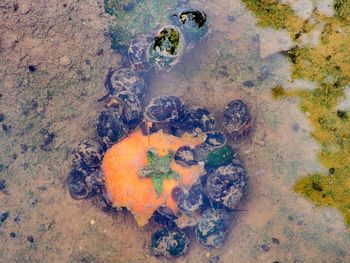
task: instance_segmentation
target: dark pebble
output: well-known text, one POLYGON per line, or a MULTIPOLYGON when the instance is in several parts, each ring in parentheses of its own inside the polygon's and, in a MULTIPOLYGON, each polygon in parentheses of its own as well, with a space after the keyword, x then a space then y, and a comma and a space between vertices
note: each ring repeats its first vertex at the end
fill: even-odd
POLYGON ((298 132, 300 128, 300 127, 298 123, 294 123, 292 127, 292 128, 294 132, 298 132))
POLYGON ((251 81, 245 81, 243 84, 243 86, 247 88, 251 88, 254 87, 254 83, 251 81))
POLYGON ((1 122, 5 119, 5 115, 1 113, 0 114, 0 122, 1 122))
POLYGON ((14 3, 13 6, 13 11, 16 12, 17 11, 19 7, 18 3, 14 3))
POLYGON ((316 182, 312 182, 312 188, 317 191, 322 192, 323 190, 323 188, 316 182))
POLYGON ((332 175, 335 173, 335 168, 333 167, 329 169, 329 174, 332 175))
POLYGON ((11 232, 10 235, 13 239, 14 238, 16 237, 16 234, 13 232, 11 232))
POLYGON ((288 216, 288 220, 291 221, 295 220, 294 219, 294 217, 292 216, 288 216))
POLYGON ((32 73, 36 71, 37 69, 35 65, 29 65, 28 68, 29 72, 32 73))
POLYGON ((328 233, 332 233, 330 232, 334 231, 334 228, 331 227, 327 227, 326 233, 327 232, 328 233))
POLYGON ((270 74, 270 70, 268 66, 265 65, 261 67, 260 72, 258 78, 259 81, 263 81, 267 79, 268 78, 270 74))
POLYGON ((38 200, 36 197, 34 197, 29 200, 29 201, 32 206, 35 206, 37 204, 38 200))
POLYGON ((33 243, 34 241, 34 237, 32 236, 28 236, 27 239, 30 243, 33 243))
POLYGON ((11 158, 12 156, 12 160, 16 160, 17 158, 17 154, 12 154, 11 158))
POLYGON ((252 43, 253 42, 254 43, 255 42, 259 42, 260 39, 258 34, 257 34, 255 35, 251 38, 252 43))
POLYGON ((9 216, 9 212, 5 212, 1 214, 0 217, 0 223, 4 223, 8 218, 9 216))
POLYGON ((20 145, 21 149, 21 153, 23 153, 27 152, 28 148, 29 147, 25 144, 22 144, 20 145))
POLYGON ((231 15, 229 15, 228 17, 227 15, 227 20, 230 22, 235 22, 236 20, 235 16, 231 15))
POLYGON ((33 99, 31 102, 31 108, 35 110, 35 108, 36 110, 38 106, 38 102, 37 101, 33 99))
POLYGON ((43 192, 47 191, 47 187, 45 186, 39 186, 38 189, 39 191, 43 192))
POLYGON ((104 49, 103 48, 99 48, 96 53, 97 56, 100 56, 104 54, 104 49))
POLYGON ((218 257, 220 256, 212 256, 211 258, 210 256, 209 263, 218 263, 220 258, 218 257))
POLYGON ((4 167, 3 164, 0 164, 0 173, 2 171, 4 167))
POLYGON ((2 124, 2 127, 3 131, 7 132, 6 133, 10 132, 11 126, 9 125, 2 124))
POLYGON ((280 243, 279 239, 275 238, 272 238, 272 242, 277 245, 281 244, 280 243))
POLYGON ((21 221, 21 217, 22 216, 18 215, 14 218, 13 222, 18 223, 21 221))
POLYGON ((63 7, 66 8, 67 6, 66 2, 65 4, 64 2, 63 7))
POLYGON ((129 12, 133 9, 135 5, 131 2, 128 3, 123 6, 123 10, 127 12, 129 12))
MULTIPOLYGON (((4 179, 0 179, 0 191, 4 190, 6 187, 6 183, 4 179)), ((1 167, 0 172, 2 168, 2 165, 0 165, 0 169, 1 167)))
POLYGON ((338 117, 345 120, 347 119, 347 112, 339 110, 337 112, 338 117))
POLYGON ((268 252, 270 249, 269 245, 268 244, 265 244, 261 245, 261 247, 264 252, 268 252))
POLYGON ((47 132, 42 133, 44 134, 44 140, 41 146, 40 147, 41 149, 45 151, 49 151, 50 149, 50 145, 52 142, 55 136, 55 134, 47 131, 47 132))

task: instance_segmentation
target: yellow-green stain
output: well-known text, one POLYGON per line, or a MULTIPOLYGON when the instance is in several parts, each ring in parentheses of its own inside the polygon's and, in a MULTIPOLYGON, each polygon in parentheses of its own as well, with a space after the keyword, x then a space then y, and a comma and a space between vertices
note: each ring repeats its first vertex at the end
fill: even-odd
POLYGON ((281 98, 286 96, 287 94, 285 90, 282 86, 278 85, 280 86, 277 86, 271 89, 272 95, 272 97, 276 99, 277 98, 281 98))
POLYGON ((334 3, 334 8, 336 12, 336 16, 340 18, 345 20, 350 21, 350 1, 348 0, 335 0, 334 3))
MULTIPOLYGON (((294 190, 307 198, 317 205, 335 207, 343 214, 346 226, 350 227, 350 120, 347 113, 337 109, 337 105, 344 94, 344 89, 350 82, 350 0, 334 0, 335 16, 330 18, 321 16, 314 11, 315 25, 324 22, 325 26, 320 38, 320 44, 316 47, 297 47, 285 53, 290 58, 293 65, 292 74, 292 79, 306 79, 317 83, 317 88, 313 90, 286 91, 280 86, 272 88, 272 97, 277 98, 288 96, 295 96, 300 98, 300 108, 307 116, 313 127, 312 137, 320 143, 321 147, 318 157, 321 163, 327 170, 324 174, 317 173, 304 176, 295 183, 294 190)), ((289 7, 279 4, 275 1, 253 0, 242 0, 248 8, 255 13, 261 25, 282 29, 286 29, 293 35, 298 35, 298 28, 304 33, 312 29, 312 25, 297 19, 289 7)))
POLYGON ((266 27, 271 27, 275 29, 287 29, 291 34, 294 39, 300 32, 304 31, 304 26, 305 22, 301 21, 294 13, 291 7, 287 5, 281 4, 276 0, 242 0, 246 7, 253 12, 256 16, 258 20, 259 25, 266 27))

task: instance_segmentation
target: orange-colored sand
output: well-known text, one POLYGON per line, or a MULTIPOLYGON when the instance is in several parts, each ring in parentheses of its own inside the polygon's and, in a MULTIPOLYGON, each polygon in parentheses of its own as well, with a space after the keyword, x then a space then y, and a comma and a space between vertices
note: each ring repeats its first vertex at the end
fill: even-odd
POLYGON ((181 138, 165 134, 161 131, 147 136, 143 135, 139 129, 131 134, 125 139, 111 147, 105 154, 102 164, 102 168, 105 178, 107 193, 110 200, 115 207, 125 207, 132 212, 136 221, 139 226, 143 226, 147 224, 154 211, 161 206, 165 206, 176 212, 177 208, 176 204, 171 196, 172 189, 178 185, 191 185, 197 178, 203 174, 203 169, 199 166, 193 166, 186 168, 177 164, 173 161, 171 164, 171 169, 178 173, 182 178, 177 181, 174 179, 165 179, 163 182, 163 191, 161 195, 157 197, 151 178, 139 178, 139 171, 143 168, 147 166, 147 151, 151 148, 155 149, 158 155, 165 156, 171 149, 174 153, 180 147, 187 145, 192 147, 202 142, 204 138, 196 138, 186 134, 181 138))

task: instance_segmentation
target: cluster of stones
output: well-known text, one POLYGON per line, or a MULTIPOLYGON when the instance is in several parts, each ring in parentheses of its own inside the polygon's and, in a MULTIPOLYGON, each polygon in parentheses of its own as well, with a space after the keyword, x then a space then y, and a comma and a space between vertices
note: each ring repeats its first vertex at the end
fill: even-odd
MULTIPOLYGON (((153 215, 153 221, 163 227, 152 235, 151 248, 154 255, 161 255, 169 258, 180 256, 187 250, 189 242, 188 233, 191 232, 201 244, 207 247, 220 247, 225 240, 237 206, 247 186, 248 177, 242 163, 229 145, 223 132, 218 130, 214 116, 205 108, 188 108, 179 97, 163 96, 155 98, 144 107, 143 98, 147 88, 143 75, 153 69, 167 69, 177 63, 185 48, 185 42, 192 43, 204 37, 207 32, 206 14, 187 6, 183 6, 174 13, 174 25, 168 25, 159 30, 154 36, 137 36, 131 41, 128 53, 130 66, 110 71, 107 78, 108 95, 103 98, 106 107, 97 115, 95 138, 86 140, 80 143, 74 152, 72 166, 67 182, 71 196, 75 199, 83 199, 98 195, 104 198, 106 191, 100 166, 105 152, 113 145, 119 142, 135 129, 140 128, 145 135, 161 130, 165 133, 180 137, 185 133, 205 135, 205 141, 193 148, 186 146, 179 148, 173 156, 176 163, 186 167, 202 164, 206 173, 188 189, 175 187, 171 195, 181 212, 176 214, 164 207, 159 208, 153 215)), ((247 105, 242 100, 233 100, 226 106, 223 116, 223 123, 225 134, 237 140, 250 132, 251 118, 247 105)))

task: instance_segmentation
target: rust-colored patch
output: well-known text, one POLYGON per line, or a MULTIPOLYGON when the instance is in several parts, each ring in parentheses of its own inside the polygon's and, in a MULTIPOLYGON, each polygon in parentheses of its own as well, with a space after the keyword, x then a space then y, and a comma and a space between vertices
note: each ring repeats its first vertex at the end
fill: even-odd
POLYGON ((139 175, 140 170, 146 167, 148 163, 147 158, 147 153, 150 148, 154 149, 160 156, 165 156, 170 150, 174 152, 179 148, 186 145, 193 147, 203 141, 203 138, 196 138, 187 134, 180 138, 166 134, 161 131, 147 136, 142 134, 141 130, 137 130, 122 141, 116 144, 110 149, 106 153, 102 163, 102 168, 105 178, 107 193, 110 200, 115 207, 125 207, 132 212, 137 223, 140 227, 146 225, 153 213, 158 207, 163 206, 170 208, 173 212, 177 212, 177 206, 171 196, 172 189, 176 186, 181 185, 190 185, 203 174, 203 169, 198 165, 187 168, 181 166, 172 161, 171 165, 171 169, 178 173, 181 178, 178 180, 171 178, 163 180, 163 192, 158 196, 155 190, 151 178, 141 178, 139 175))

